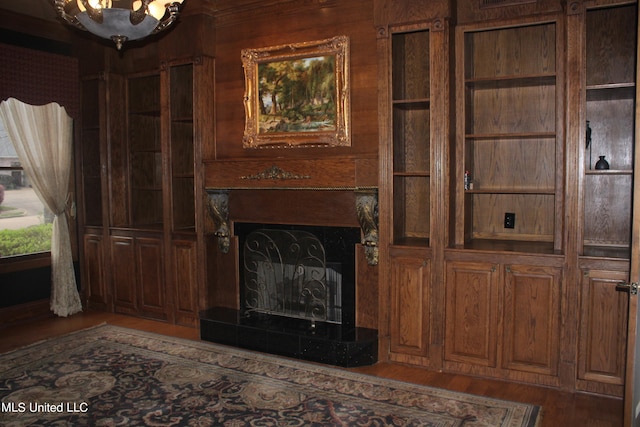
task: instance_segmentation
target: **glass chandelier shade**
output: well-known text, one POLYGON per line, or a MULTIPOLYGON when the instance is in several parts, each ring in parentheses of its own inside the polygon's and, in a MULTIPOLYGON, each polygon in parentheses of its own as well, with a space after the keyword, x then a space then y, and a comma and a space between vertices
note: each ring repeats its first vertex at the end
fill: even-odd
POLYGON ((126 41, 138 40, 163 30, 170 26, 177 19, 180 12, 180 7, 184 0, 54 0, 57 12, 66 22, 76 27, 90 32, 102 38, 114 40, 118 51, 126 41))

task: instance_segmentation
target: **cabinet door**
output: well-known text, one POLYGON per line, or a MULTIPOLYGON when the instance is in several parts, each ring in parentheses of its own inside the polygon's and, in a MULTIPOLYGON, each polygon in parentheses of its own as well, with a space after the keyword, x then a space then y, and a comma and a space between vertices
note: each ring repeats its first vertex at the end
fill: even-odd
POLYGON ((619 385, 624 385, 627 327, 628 294, 622 292, 616 292, 617 283, 628 281, 628 273, 618 271, 584 270, 581 286, 581 300, 578 366, 578 376, 579 380, 593 381, 606 384, 619 385))
POLYGON ((141 314, 156 318, 166 319, 164 287, 163 258, 162 242, 159 238, 136 238, 137 287, 138 289, 138 306, 141 314))
POLYGON ((553 267, 544 267, 520 265, 507 265, 505 269, 504 304, 504 323, 503 368, 557 376, 559 353, 559 328, 562 269, 553 267))
POLYGON ((499 302, 499 275, 496 264, 491 263, 451 261, 446 263, 446 327, 445 360, 480 365, 488 367, 496 367, 499 302))
POLYGON ((84 236, 83 279, 84 287, 87 293, 86 297, 89 308, 105 309, 107 298, 104 280, 104 263, 103 259, 104 253, 102 235, 87 234, 84 236))
POLYGON ((173 291, 176 323, 192 326, 196 326, 198 322, 197 289, 198 280, 197 279, 196 243, 192 241, 182 240, 172 242, 172 251, 173 291))
POLYGON ((111 255, 112 267, 112 282, 114 302, 114 308, 116 312, 137 313, 136 288, 136 277, 134 239, 130 237, 111 236, 111 255))
POLYGON ((391 338, 391 352, 427 357, 429 346, 429 306, 430 264, 429 260, 404 257, 392 258, 391 269, 391 322, 390 326, 391 338))

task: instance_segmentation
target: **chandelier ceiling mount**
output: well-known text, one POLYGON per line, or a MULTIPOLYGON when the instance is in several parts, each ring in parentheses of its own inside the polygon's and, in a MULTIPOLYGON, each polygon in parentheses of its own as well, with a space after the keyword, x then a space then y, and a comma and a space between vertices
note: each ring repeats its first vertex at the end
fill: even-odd
POLYGON ((78 28, 92 33, 102 38, 113 40, 119 51, 125 42, 141 39, 164 30, 173 24, 177 20, 183 0, 53 0, 57 12, 66 22, 78 28))

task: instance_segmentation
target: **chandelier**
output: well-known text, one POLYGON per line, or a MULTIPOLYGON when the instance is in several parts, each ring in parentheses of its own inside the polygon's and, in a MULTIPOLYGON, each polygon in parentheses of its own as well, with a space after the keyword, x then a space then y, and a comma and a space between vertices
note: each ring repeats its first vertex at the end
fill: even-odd
POLYGON ((184 0, 54 0, 55 7, 59 15, 67 22, 79 28, 90 32, 100 37, 113 40, 119 51, 125 42, 141 39, 155 33, 162 31, 171 25, 178 17, 181 4, 184 0))

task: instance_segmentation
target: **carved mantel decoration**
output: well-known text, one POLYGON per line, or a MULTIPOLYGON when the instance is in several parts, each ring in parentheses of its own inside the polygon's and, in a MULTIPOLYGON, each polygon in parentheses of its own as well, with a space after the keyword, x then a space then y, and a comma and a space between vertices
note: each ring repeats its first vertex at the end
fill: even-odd
POLYGON ((240 176, 242 180, 294 180, 310 179, 311 177, 307 175, 298 175, 284 170, 274 165, 259 173, 252 175, 248 175, 240 176))
POLYGON ((378 259, 378 199, 376 190, 358 190, 356 193, 356 209, 357 215, 363 234, 362 243, 365 249, 365 254, 369 265, 378 265, 378 259))
POLYGON ((229 210, 228 206, 229 194, 229 190, 213 190, 207 189, 208 201, 207 205, 209 213, 215 225, 216 229, 213 234, 218 238, 218 246, 222 253, 228 253, 230 246, 230 229, 228 224, 229 218, 229 210))

